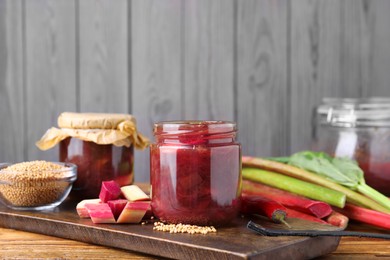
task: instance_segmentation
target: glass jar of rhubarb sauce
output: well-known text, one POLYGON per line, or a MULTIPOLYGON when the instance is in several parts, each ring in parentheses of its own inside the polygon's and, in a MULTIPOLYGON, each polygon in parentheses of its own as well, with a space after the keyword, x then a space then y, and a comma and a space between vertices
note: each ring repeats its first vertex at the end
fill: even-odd
POLYGON ((64 112, 58 118, 58 125, 60 129, 54 127, 48 130, 42 138, 37 144, 40 149, 45 150, 50 148, 59 143, 59 160, 62 162, 68 162, 76 164, 78 169, 77 174, 77 179, 74 184, 71 192, 69 196, 76 199, 97 198, 103 181, 114 180, 121 186, 132 184, 134 180, 133 163, 134 165, 134 156, 133 152, 134 148, 145 148, 148 144, 147 139, 137 132, 136 122, 133 116, 126 114, 82 113, 74 113, 64 112))
POLYGON ((152 211, 162 221, 168 223, 177 223, 200 225, 214 225, 219 226, 228 224, 232 220, 237 217, 240 205, 239 198, 241 190, 241 146, 235 139, 237 131, 236 124, 232 122, 216 121, 174 121, 155 123, 154 128, 155 143, 150 146, 150 164, 152 192, 152 211))
POLYGON ((133 168, 134 159, 133 150, 133 145, 128 147, 124 146, 116 146, 112 144, 97 144, 90 141, 86 141, 76 138, 69 137, 60 142, 59 147, 59 160, 62 162, 72 162, 78 166, 78 176, 70 195, 79 198, 98 198, 102 182, 103 181, 114 180, 121 186, 132 184, 134 179, 133 168))
POLYGON ((385 195, 390 196, 390 98, 343 99, 329 98, 323 100, 323 103, 317 107, 315 115, 314 148, 316 150, 324 151, 334 156, 347 157, 356 160, 361 168, 364 172, 364 178, 367 184, 385 195))

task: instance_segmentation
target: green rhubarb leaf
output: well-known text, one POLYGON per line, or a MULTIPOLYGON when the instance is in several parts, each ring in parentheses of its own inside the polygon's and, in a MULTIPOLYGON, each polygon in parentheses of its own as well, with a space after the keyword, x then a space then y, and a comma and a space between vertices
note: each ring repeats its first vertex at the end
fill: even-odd
POLYGON ((364 179, 364 172, 361 170, 356 161, 346 158, 336 157, 334 158, 323 152, 304 151, 293 154, 290 158, 288 164, 307 170, 322 176, 344 186, 362 193, 388 209, 390 209, 390 200, 382 194, 367 185, 364 179))
POLYGON ((333 163, 333 158, 327 154, 323 152, 302 151, 294 154, 290 157, 288 164, 310 171, 315 173, 340 184, 350 188, 351 189, 356 190, 359 183, 358 182, 355 177, 351 176, 354 174, 344 174, 344 169, 352 167, 343 160, 337 160, 336 164, 333 163), (338 168, 338 164, 342 166, 342 169, 338 168))
POLYGON ((358 166, 357 162, 348 158, 342 157, 334 157, 336 158, 332 158, 332 164, 343 174, 352 181, 356 183, 361 184, 365 183, 363 170, 358 166))

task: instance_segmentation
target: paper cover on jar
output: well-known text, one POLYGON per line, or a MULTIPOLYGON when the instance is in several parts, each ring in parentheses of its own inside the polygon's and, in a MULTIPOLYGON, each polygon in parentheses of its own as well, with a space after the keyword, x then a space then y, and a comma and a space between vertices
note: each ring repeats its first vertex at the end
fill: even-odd
POLYGON ((99 144, 112 144, 118 146, 124 146, 128 147, 133 144, 136 149, 143 149, 147 147, 149 143, 148 139, 137 131, 136 120, 132 115, 126 114, 87 113, 79 113, 63 112, 58 118, 58 126, 61 128, 51 127, 36 144, 39 149, 44 150, 50 149, 63 140, 69 137, 74 137, 86 141, 90 141, 99 144))

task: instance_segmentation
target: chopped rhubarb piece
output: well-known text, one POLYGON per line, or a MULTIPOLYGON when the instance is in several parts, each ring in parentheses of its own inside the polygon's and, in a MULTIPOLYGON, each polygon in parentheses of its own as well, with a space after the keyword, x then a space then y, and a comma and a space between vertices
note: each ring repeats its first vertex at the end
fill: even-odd
POLYGON ((115 200, 119 198, 121 194, 121 189, 119 185, 114 181, 103 181, 102 183, 101 190, 99 196, 99 197, 103 203, 104 201, 105 203, 110 200, 115 200))
POLYGON ((148 220, 152 219, 154 216, 151 205, 150 203, 149 206, 143 218, 143 219, 148 220))
POLYGON ((333 211, 326 219, 327 222, 332 225, 335 226, 339 227, 344 229, 347 228, 349 220, 348 217, 336 211, 333 211))
POLYGON ((130 185, 121 187, 122 195, 128 200, 131 201, 139 201, 150 200, 150 197, 137 186, 135 185, 130 185))
POLYGON ((111 210, 111 209, 107 203, 93 204, 88 204, 88 203, 84 205, 87 209, 93 223, 116 223, 114 216, 111 210))
POLYGON ((87 208, 84 206, 87 204, 100 204, 101 202, 101 200, 99 199, 86 199, 81 201, 76 205, 76 209, 78 214, 80 218, 90 218, 87 208))
POLYGON ((148 209, 150 205, 150 201, 137 201, 133 202, 129 201, 126 205, 119 217, 117 221, 117 223, 140 223, 142 220, 148 209))
POLYGON ((123 199, 119 199, 117 200, 111 200, 107 202, 107 203, 111 209, 116 220, 119 216, 125 207, 128 201, 129 200, 123 199))

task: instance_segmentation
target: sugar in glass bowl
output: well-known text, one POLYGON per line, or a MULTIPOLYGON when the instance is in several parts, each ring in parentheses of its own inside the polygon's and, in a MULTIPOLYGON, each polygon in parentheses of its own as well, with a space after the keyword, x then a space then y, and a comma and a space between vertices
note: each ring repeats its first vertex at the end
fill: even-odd
POLYGON ((77 166, 70 163, 65 163, 41 161, 32 161, 13 164, 7 163, 0 164, 0 201, 6 206, 12 209, 19 210, 49 210, 61 204, 67 197, 77 176, 77 166))

